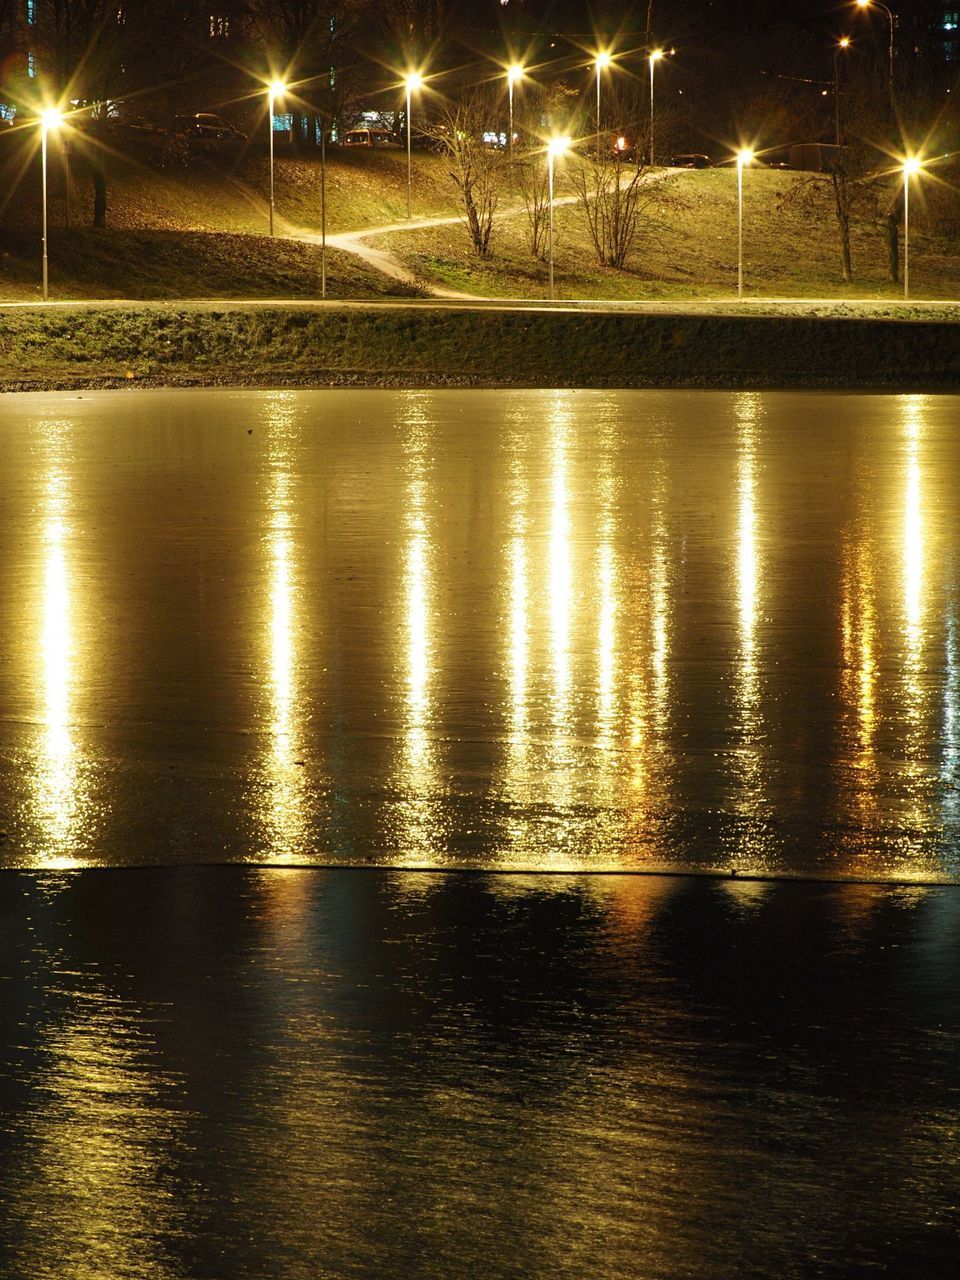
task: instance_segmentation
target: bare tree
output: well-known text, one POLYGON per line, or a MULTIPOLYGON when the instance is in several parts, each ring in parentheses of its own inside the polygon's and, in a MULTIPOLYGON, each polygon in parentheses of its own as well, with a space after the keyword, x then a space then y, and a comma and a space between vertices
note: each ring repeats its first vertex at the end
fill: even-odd
POLYGON ((429 132, 447 162, 447 174, 457 191, 468 233, 475 252, 482 257, 488 256, 496 212, 506 179, 508 164, 504 148, 484 137, 489 119, 495 118, 487 95, 478 90, 470 93, 459 103, 453 103, 444 108, 429 132))
POLYGON ((653 214, 670 196, 667 190, 667 180, 653 178, 648 168, 612 148, 603 148, 599 154, 592 152, 578 157, 571 167, 571 179, 599 264, 621 270, 655 225, 653 214))

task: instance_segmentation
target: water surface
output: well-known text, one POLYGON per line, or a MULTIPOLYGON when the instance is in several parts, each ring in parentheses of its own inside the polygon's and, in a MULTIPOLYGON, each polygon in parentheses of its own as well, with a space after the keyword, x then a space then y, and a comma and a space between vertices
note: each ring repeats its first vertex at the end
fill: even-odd
POLYGON ((0 817, 3 863, 19 867, 230 861, 556 870, 667 869, 954 881, 960 853, 960 691, 958 586, 960 435, 953 397, 643 392, 168 391, 10 396, 0 402, 0 817))

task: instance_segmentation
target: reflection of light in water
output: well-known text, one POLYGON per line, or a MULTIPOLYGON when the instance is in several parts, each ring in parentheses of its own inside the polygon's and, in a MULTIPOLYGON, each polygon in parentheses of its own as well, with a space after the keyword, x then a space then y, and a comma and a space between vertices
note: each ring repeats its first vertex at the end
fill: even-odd
MULTIPOLYGON (((69 1001, 69 1010, 55 1025, 43 1027, 40 1059, 44 1063, 33 1106, 24 1109, 21 1122, 27 1127, 20 1178, 29 1183, 28 1203, 47 1205, 42 1223, 19 1222, 21 1246, 17 1273, 31 1276, 122 1277, 168 1275, 167 1247, 177 1236, 181 1213, 169 1173, 173 1151, 182 1141, 182 1114, 164 1104, 163 1095, 175 1086, 149 1066, 156 1049, 147 1041, 142 1017, 106 990, 96 988, 57 994, 69 1001), (49 1270, 50 1259, 56 1259, 56 1273, 49 1270)), ((18 1208, 12 1205, 7 1220, 17 1222, 18 1208)))
POLYGON ((604 523, 602 534, 604 539, 598 550, 598 576, 600 601, 597 642, 598 688, 598 728, 600 745, 607 753, 613 746, 616 680, 616 649, 617 581, 614 549, 611 544, 612 522, 609 518, 604 523))
POLYGON ((70 518, 71 490, 64 456, 70 430, 69 422, 50 422, 46 440, 52 459, 43 497, 42 544, 43 548, 42 629, 39 651, 43 694, 42 730, 34 778, 34 816, 38 829, 39 859, 45 868, 68 868, 76 864, 78 846, 84 836, 89 840, 92 806, 84 780, 84 766, 73 731, 75 685, 77 676, 73 602, 71 597, 70 518))
POLYGON ((510 586, 510 620, 508 661, 509 670, 511 720, 512 733, 518 745, 524 734, 527 724, 528 632, 528 609, 527 604, 528 580, 527 548, 523 531, 513 534, 509 546, 510 586))
POLYGON ((758 909, 769 894, 772 887, 770 881, 750 880, 731 878, 720 882, 724 893, 739 912, 748 913, 758 909))
POLYGON ((857 774, 855 794, 843 796, 845 802, 853 802, 861 824, 876 812, 878 776, 876 754, 877 710, 876 706, 877 664, 877 610, 870 540, 865 530, 860 530, 855 548, 847 548, 844 558, 841 613, 843 663, 842 692, 846 717, 854 723, 850 733, 852 763, 857 774))
POLYGON ((955 609, 951 608, 947 622, 945 663, 946 677, 944 688, 943 733, 943 757, 941 771, 941 781, 943 785, 943 816, 948 825, 948 838, 953 846, 953 861, 957 860, 957 824, 960 819, 960 665, 958 657, 957 619, 955 609))
POLYGON ((551 520, 549 544, 549 593, 554 684, 554 723, 558 732, 568 727, 570 686, 571 682, 570 639, 572 592, 572 575, 567 453, 570 417, 563 399, 556 404, 551 420, 552 433, 551 520))
POLYGON ((263 763, 264 773, 261 816, 267 839, 267 856, 277 861, 300 857, 309 851, 306 785, 303 766, 297 763, 303 732, 299 696, 298 609, 300 593, 297 564, 298 549, 295 519, 297 497, 294 479, 298 467, 292 397, 287 393, 276 393, 267 399, 264 427, 268 441, 267 534, 265 544, 269 607, 267 617, 268 671, 266 686, 269 703, 269 750, 263 763))
POLYGON ((440 780, 436 746, 431 737, 436 659, 431 628, 433 543, 429 521, 430 469, 430 426, 425 410, 428 399, 411 395, 408 413, 401 421, 405 462, 405 543, 402 568, 406 682, 398 779, 403 798, 399 808, 397 833, 399 862, 413 864, 436 860, 441 853, 439 800, 440 780))
MULTIPOLYGON (((921 396, 908 396, 903 398, 906 457, 903 526, 903 619, 904 657, 902 670, 903 684, 903 703, 906 725, 904 738, 905 764, 909 790, 906 825, 914 829, 928 825, 931 816, 927 805, 924 731, 925 705, 924 682, 925 636, 925 536, 922 509, 922 484, 921 451, 926 400, 921 396)), ((909 834, 905 833, 905 852, 909 852, 909 834)))
POLYGON ((757 530, 757 439, 761 402, 756 394, 741 394, 735 400, 739 434, 736 582, 739 623, 739 651, 735 681, 735 703, 738 719, 739 744, 734 763, 738 791, 737 809, 748 824, 736 852, 745 863, 752 858, 760 860, 769 852, 762 834, 756 832, 753 823, 762 815, 764 787, 761 750, 760 686, 757 653, 757 629, 759 620, 760 564, 757 530))

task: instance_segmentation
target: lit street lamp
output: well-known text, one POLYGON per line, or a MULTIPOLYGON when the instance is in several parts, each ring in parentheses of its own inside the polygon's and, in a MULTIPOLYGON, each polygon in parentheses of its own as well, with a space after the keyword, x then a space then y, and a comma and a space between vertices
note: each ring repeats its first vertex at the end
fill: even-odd
POLYGON ((554 299, 555 294, 554 287, 554 170, 555 160, 566 153, 571 144, 571 139, 567 136, 559 136, 551 139, 547 147, 548 163, 549 211, 549 292, 550 300, 554 299))
POLYGON ((888 91, 892 108, 894 101, 894 74, 895 40, 896 16, 889 7, 880 0, 855 0, 856 7, 863 11, 873 8, 881 9, 886 16, 888 27, 888 91))
POLYGON ((909 201, 910 179, 920 174, 924 163, 919 157, 913 156, 906 159, 903 163, 904 197, 904 300, 908 300, 909 296, 909 201))
POLYGON ((406 100, 407 166, 407 215, 408 219, 412 218, 412 143, 411 120, 411 100, 413 92, 419 90, 423 84, 423 76, 418 72, 409 72, 405 78, 406 100))
POLYGON ((325 174, 326 154, 326 120, 325 113, 321 112, 320 120, 321 130, 321 297, 325 300, 327 289, 326 248, 326 179, 325 174))
POLYGON ((521 82, 524 76, 524 68, 521 64, 515 63, 510 65, 507 71, 509 110, 509 131, 508 138, 509 156, 511 163, 514 158, 514 91, 515 85, 521 82))
POLYGON ((839 61, 840 53, 849 49, 851 42, 849 37, 843 36, 837 43, 834 55, 834 89, 835 111, 835 144, 839 149, 842 145, 841 113, 840 102, 840 80, 839 61))
POLYGON ((649 158, 651 168, 654 164, 654 73, 657 62, 664 57, 664 50, 656 49, 649 54, 650 92, 650 111, 649 158))
POLYGON ((599 160, 601 144, 600 140, 601 124, 601 72, 610 67, 613 61, 612 55, 607 51, 598 52, 595 59, 596 79, 596 124, 598 159, 599 160))
POLYGON ((268 113, 269 141, 270 194, 269 205, 269 236, 274 237, 274 213, 275 209, 274 188, 274 117, 276 100, 285 94, 287 86, 281 80, 272 80, 268 86, 268 97, 269 109, 268 113))
POLYGON ((47 175, 48 132, 59 128, 63 122, 62 114, 54 107, 43 110, 40 117, 41 129, 42 175, 42 301, 48 301, 48 242, 47 175))
POLYGON ((743 171, 745 167, 751 164, 754 158, 753 149, 743 148, 737 152, 738 214, 738 298, 743 299, 743 171))

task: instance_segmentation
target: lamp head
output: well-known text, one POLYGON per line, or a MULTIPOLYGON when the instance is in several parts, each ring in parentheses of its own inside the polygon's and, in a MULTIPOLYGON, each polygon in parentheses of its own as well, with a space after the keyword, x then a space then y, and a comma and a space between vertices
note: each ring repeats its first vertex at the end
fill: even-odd
POLYGON ((408 92, 414 92, 422 88, 424 82, 422 74, 417 71, 412 71, 407 74, 405 78, 405 86, 408 92))
POLYGON ((840 38, 838 42, 838 48, 845 50, 849 48, 851 43, 850 37, 846 36, 840 38))
POLYGON ((523 79, 525 73, 524 68, 520 63, 513 63, 508 67, 507 72, 508 82, 512 85, 523 79))
POLYGON ((63 114, 56 108, 46 108, 41 113, 40 119, 42 127, 45 132, 59 128, 63 121, 63 114))
POLYGON ((570 148, 571 140, 570 136, 556 136, 551 138, 548 144, 548 153, 551 157, 556 158, 563 155, 570 148))
POLYGON ((738 166, 742 168, 751 164, 755 157, 754 151, 750 148, 742 148, 737 151, 736 156, 738 166))
POLYGON ((282 80, 274 79, 268 84, 268 92, 271 99, 275 99, 284 95, 287 90, 287 85, 282 80))
POLYGON ((906 178, 914 177, 920 173, 923 167, 923 162, 921 158, 916 156, 906 157, 903 163, 903 171, 906 178))
POLYGON ((649 62, 654 63, 662 59, 665 55, 665 51, 662 49, 654 49, 649 56, 649 62))
POLYGON ((598 71, 609 68, 613 61, 612 55, 606 51, 596 53, 595 64, 598 71))

